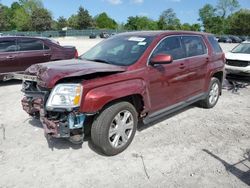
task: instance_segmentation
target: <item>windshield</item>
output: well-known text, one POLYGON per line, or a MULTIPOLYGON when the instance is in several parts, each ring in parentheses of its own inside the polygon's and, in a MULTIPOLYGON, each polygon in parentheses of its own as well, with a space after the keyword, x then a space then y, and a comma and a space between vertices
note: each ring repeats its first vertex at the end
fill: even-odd
POLYGON ((81 56, 80 55, 80 59, 86 59, 84 60, 94 61, 111 64, 123 66, 126 66, 134 64, 142 55, 145 51, 153 39, 153 37, 145 36, 117 35, 119 36, 114 36, 109 39, 105 40, 94 47, 81 56))
POLYGON ((250 54, 250 43, 242 43, 240 44, 233 49, 232 52, 233 53, 239 53, 250 54))

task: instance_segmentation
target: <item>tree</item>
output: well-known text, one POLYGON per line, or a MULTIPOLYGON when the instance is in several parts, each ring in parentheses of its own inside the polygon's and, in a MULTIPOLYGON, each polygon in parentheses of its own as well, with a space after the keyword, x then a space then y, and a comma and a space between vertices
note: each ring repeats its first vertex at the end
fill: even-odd
POLYGON ((250 10, 248 9, 241 9, 241 10, 231 15, 228 19, 229 24, 229 28, 228 28, 230 33, 232 34, 239 35, 250 35, 250 10))
POLYGON ((229 15, 233 13, 233 11, 237 10, 240 6, 238 0, 218 0, 217 9, 218 13, 222 18, 226 18, 229 15))
MULTIPOLYGON (((50 15, 47 10, 43 8, 43 5, 41 0, 19 0, 19 3, 17 2, 12 3, 11 7, 12 13, 11 19, 12 29, 14 29, 22 31, 26 31, 38 28, 37 25, 49 24, 47 25, 50 26, 50 25, 47 21, 42 18, 39 18, 39 16, 43 16, 47 14, 48 15, 49 14, 50 15), (44 21, 46 22, 42 23, 40 23, 44 21), (38 11, 38 13, 35 12, 38 11)), ((44 28, 48 28, 48 27, 44 27, 44 28)), ((39 28, 39 29, 43 29, 41 28, 39 28)))
POLYGON ((216 17, 216 9, 210 4, 205 4, 203 8, 199 9, 199 14, 200 18, 199 19, 203 24, 204 30, 208 32, 209 32, 209 31, 213 24, 212 19, 214 17, 216 17))
POLYGON ((57 23, 57 29, 60 30, 63 28, 68 26, 68 22, 67 19, 62 16, 58 18, 57 23))
POLYGON ((31 30, 31 19, 30 15, 26 12, 24 8, 21 7, 21 8, 16 9, 14 13, 14 15, 12 21, 13 25, 14 25, 16 30, 21 31, 26 31, 31 30))
POLYGON ((77 19, 77 15, 70 15, 72 16, 68 18, 68 23, 69 27, 74 28, 72 29, 77 29, 78 22, 77 19))
POLYGON ((98 28, 114 29, 118 28, 117 27, 117 23, 104 12, 96 16, 95 21, 98 28))
POLYGON ((85 9, 81 6, 80 6, 78 11, 77 18, 77 29, 85 29, 92 26, 93 25, 93 21, 92 18, 89 13, 88 10, 85 9))
POLYGON ((10 21, 10 9, 6 6, 2 6, 4 5, 0 4, 0 31, 2 31, 9 30, 11 26, 10 21))
POLYGON ((157 22, 154 21, 154 20, 147 18, 149 17, 143 16, 134 16, 136 17, 131 16, 127 18, 129 19, 128 20, 126 24, 125 23, 125 28, 129 30, 156 30, 157 28, 157 22))
POLYGON ((34 29, 36 31, 41 31, 50 30, 51 28, 52 22, 52 18, 51 14, 47 9, 43 8, 37 8, 32 12, 31 17, 31 21, 32 29, 34 29))
POLYGON ((30 15, 32 14, 32 12, 39 8, 44 8, 43 4, 41 0, 19 0, 19 4, 20 4, 22 8, 24 8, 26 12, 30 15))
POLYGON ((180 29, 181 24, 179 19, 177 18, 176 14, 172 8, 170 8, 166 10, 160 15, 158 22, 158 25, 159 29, 163 30, 170 29, 168 30, 173 30, 180 29))

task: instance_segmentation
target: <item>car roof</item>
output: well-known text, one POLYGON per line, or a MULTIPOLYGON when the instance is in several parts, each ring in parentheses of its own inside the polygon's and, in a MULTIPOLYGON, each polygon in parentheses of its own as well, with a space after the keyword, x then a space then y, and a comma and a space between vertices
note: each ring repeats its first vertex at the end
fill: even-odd
POLYGON ((6 36, 0 36, 0 39, 8 38, 6 39, 14 38, 29 39, 38 39, 45 40, 49 40, 49 38, 43 37, 38 37, 24 36, 15 36, 10 35, 6 36))
POLYGON ((180 31, 170 30, 168 31, 143 31, 127 32, 122 33, 119 35, 125 35, 142 36, 151 36, 155 37, 153 36, 168 35, 181 34, 185 34, 202 35, 213 35, 213 34, 202 32, 185 31, 180 31))

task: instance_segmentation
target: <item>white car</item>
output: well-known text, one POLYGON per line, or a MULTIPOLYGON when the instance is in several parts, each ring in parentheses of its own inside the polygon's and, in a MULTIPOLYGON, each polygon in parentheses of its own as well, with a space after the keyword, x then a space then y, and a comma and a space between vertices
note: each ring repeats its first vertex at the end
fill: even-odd
POLYGON ((250 76, 250 41, 246 41, 238 45, 232 50, 230 52, 226 53, 226 66, 225 66, 227 74, 231 74, 237 76, 237 75, 242 76, 250 76))

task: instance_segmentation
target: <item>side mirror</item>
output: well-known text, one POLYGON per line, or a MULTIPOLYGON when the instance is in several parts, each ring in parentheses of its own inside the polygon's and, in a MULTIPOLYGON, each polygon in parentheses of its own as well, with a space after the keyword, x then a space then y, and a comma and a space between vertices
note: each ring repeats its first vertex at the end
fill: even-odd
POLYGON ((152 65, 167 64, 168 64, 172 63, 173 59, 171 55, 161 54, 157 54, 157 55, 152 58, 151 57, 150 64, 152 65))

